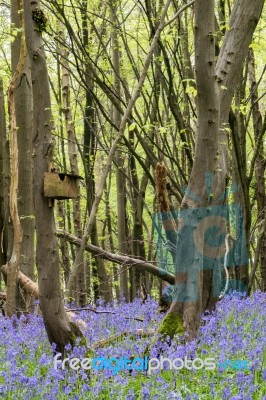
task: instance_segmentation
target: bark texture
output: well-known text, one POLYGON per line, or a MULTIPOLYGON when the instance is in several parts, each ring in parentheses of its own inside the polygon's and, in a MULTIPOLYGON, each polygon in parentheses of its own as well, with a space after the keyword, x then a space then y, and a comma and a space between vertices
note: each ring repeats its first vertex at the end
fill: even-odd
POLYGON ((52 155, 52 140, 51 133, 52 123, 51 106, 48 75, 40 28, 33 20, 33 14, 37 9, 43 17, 43 21, 45 24, 45 17, 40 9, 40 1, 34 1, 30 2, 24 1, 26 40, 31 62, 32 76, 33 104, 33 150, 34 174, 33 178, 34 184, 34 203, 36 219, 37 252, 38 282, 40 297, 40 303, 46 330, 50 343, 55 343, 57 351, 63 354, 65 353, 65 345, 69 343, 74 344, 75 340, 75 333, 64 308, 63 298, 61 289, 59 259, 53 207, 49 207, 49 201, 43 195, 43 189, 44 173, 49 171, 52 155))
MULTIPOLYGON (((190 217, 185 219, 185 226, 178 232, 177 249, 177 266, 176 283, 177 289, 176 300, 172 304, 169 312, 175 311, 183 318, 184 326, 192 338, 196 334, 200 313, 213 304, 215 300, 211 295, 213 270, 204 270, 203 259, 194 260, 193 254, 187 251, 189 244, 188 238, 195 238, 193 223, 190 225, 189 220, 200 218, 199 212, 193 209, 214 204, 223 204, 224 198, 220 196, 225 192, 225 185, 228 168, 228 142, 227 131, 230 107, 236 86, 239 80, 244 60, 247 55, 250 42, 260 17, 264 1, 258 0, 251 2, 247 0, 237 0, 234 4, 229 22, 230 29, 226 32, 217 62, 215 60, 215 34, 214 1, 195 0, 195 68, 197 95, 197 126, 195 156, 188 187, 182 202, 181 209, 191 209, 190 217), (185 272, 182 264, 182 254, 186 257, 188 267, 185 272), (214 177, 213 182, 208 186, 206 174, 214 177), (196 260, 198 264, 193 272, 189 267, 196 260), (198 301, 192 300, 194 291, 198 292, 198 301)), ((213 220, 214 225, 218 225, 219 229, 227 229, 218 221, 213 220)), ((247 282, 247 269, 242 279, 247 282)), ((203 242, 202 255, 204 255, 206 246, 203 242)))
POLYGON ((4 95, 3 82, 0 77, 0 227, 2 234, 1 240, 0 255, 0 266, 4 265, 7 261, 8 253, 8 244, 10 241, 9 239, 11 235, 8 234, 10 233, 9 214, 8 200, 9 192, 9 181, 10 167, 9 160, 10 162, 9 151, 9 143, 7 135, 5 113, 5 102, 4 95))
MULTIPOLYGON (((117 228, 118 232, 118 246, 121 254, 126 254, 128 251, 128 235, 126 202, 126 183, 124 167, 124 156, 123 147, 121 144, 117 149, 115 154, 116 174, 117 205, 117 217, 118 224, 117 228)), ((120 56, 120 52, 116 11, 117 5, 113 2, 110 7, 110 19, 113 26, 111 34, 112 42, 112 55, 115 93, 118 99, 121 99, 120 56)), ((129 301, 128 274, 128 270, 121 265, 120 272, 120 291, 126 301, 129 301)), ((116 108, 113 109, 113 122, 119 127, 121 123, 121 116, 120 111, 116 108)), ((132 281, 131 284, 135 285, 132 281)))
MULTIPOLYGON (((34 276, 34 264, 35 260, 34 249, 34 237, 35 225, 33 207, 32 162, 32 112, 33 108, 32 97, 32 84, 29 55, 25 50, 23 65, 21 72, 20 78, 16 85, 14 96, 16 118, 18 149, 18 211, 23 234, 19 264, 20 270, 32 279, 34 276)), ((23 30, 23 5, 21 0, 11 0, 11 21, 15 28, 22 29, 17 35, 11 46, 12 73, 15 73, 24 44, 21 40, 25 40, 23 30)), ((33 312, 33 305, 27 297, 27 294, 20 291, 17 286, 16 301, 18 311, 26 310, 30 307, 33 312)))

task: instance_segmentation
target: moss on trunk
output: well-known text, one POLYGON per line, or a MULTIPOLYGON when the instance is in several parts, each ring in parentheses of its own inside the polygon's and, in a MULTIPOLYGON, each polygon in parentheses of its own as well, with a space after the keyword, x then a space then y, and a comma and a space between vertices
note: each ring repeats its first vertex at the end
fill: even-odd
MULTIPOLYGON (((162 340, 163 340, 168 336, 172 339, 173 339, 175 335, 184 335, 185 331, 183 327, 182 319, 177 313, 173 312, 169 312, 164 318, 159 328, 158 332, 161 336, 162 340)), ((146 348, 144 351, 144 356, 149 354, 151 345, 155 344, 156 340, 156 336, 146 348)))
POLYGON ((94 356, 94 352, 87 344, 87 343, 86 339, 84 335, 81 331, 77 324, 71 321, 70 320, 71 330, 70 343, 73 349, 77 344, 76 342, 79 337, 80 339, 78 346, 85 346, 86 350, 85 358, 86 356, 86 358, 94 356))
POLYGON ((169 312, 165 317, 163 320, 161 325, 158 331, 158 333, 162 335, 163 339, 164 338, 168 335, 171 339, 176 335, 184 335, 185 332, 183 327, 182 320, 180 316, 174 312, 169 312))

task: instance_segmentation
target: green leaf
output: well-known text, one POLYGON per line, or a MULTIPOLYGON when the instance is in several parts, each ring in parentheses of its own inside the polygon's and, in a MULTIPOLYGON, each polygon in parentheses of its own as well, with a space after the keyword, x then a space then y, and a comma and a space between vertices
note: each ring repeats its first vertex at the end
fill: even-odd
POLYGON ((129 131, 133 131, 136 127, 136 123, 133 123, 129 125, 128 129, 129 131))

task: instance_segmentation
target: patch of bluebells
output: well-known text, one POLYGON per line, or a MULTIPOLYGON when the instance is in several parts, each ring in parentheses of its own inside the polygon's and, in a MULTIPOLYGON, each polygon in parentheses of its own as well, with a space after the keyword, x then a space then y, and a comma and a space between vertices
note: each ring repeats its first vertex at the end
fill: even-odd
MULTIPOLYGON (((187 344, 180 338, 162 340, 159 336, 145 337, 135 334, 140 329, 145 331, 157 330, 163 316, 158 310, 158 303, 150 298, 143 304, 140 298, 129 304, 122 302, 104 306, 100 301, 97 306, 97 311, 105 311, 110 313, 96 313, 84 310, 78 313, 88 326, 85 332, 88 346, 93 346, 97 342, 115 335, 123 334, 119 339, 95 351, 94 357, 143 357, 145 349, 149 346, 149 357, 167 357, 171 359, 180 358, 215 358, 217 365, 228 360, 247 360, 251 369, 241 371, 226 369, 222 371, 217 368, 212 371, 204 370, 169 370, 169 366, 165 365, 163 370, 153 371, 150 375, 145 371, 125 370, 115 374, 108 370, 91 370, 90 375, 86 370, 54 369, 53 358, 53 346, 49 345, 45 331, 42 318, 36 315, 24 316, 18 320, 0 317, 0 399, 25 399, 64 400, 88 399, 105 400, 113 399, 139 400, 182 399, 189 400, 204 399, 231 400, 266 399, 266 365, 263 351, 266 347, 266 294, 257 291, 249 299, 238 293, 231 293, 218 302, 215 311, 204 313, 197 338, 187 344), (136 317, 144 320, 139 321, 136 317)), ((77 345, 69 357, 86 357, 86 347, 77 345)))

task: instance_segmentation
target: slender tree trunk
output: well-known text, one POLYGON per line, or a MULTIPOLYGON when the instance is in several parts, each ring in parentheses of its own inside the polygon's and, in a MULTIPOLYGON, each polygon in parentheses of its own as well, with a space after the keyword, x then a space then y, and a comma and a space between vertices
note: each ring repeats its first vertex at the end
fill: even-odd
MULTIPOLYGON (((70 66, 68 60, 69 53, 66 49, 62 47, 61 52, 61 72, 62 76, 61 80, 62 84, 62 106, 65 118, 65 129, 67 134, 68 144, 68 152, 70 164, 70 170, 72 174, 79 175, 78 162, 77 158, 78 152, 76 143, 75 132, 71 102, 70 79, 70 66)), ((86 296, 86 275, 84 262, 84 258, 79 267, 76 280, 77 300, 78 305, 85 306, 87 301, 86 296)), ((77 198, 73 200, 73 215, 75 235, 80 238, 82 237, 81 215, 80 200, 80 188, 78 185, 78 193, 77 198)), ((63 27, 59 34, 64 42, 64 32, 63 27)))
MULTIPOLYGON (((86 105, 84 125, 84 158, 86 173, 87 201, 89 215, 90 215, 95 196, 95 178, 94 173, 95 151, 96 142, 95 131, 96 127, 95 120, 94 106, 92 102, 91 94, 87 91, 86 94, 86 105)), ((109 278, 103 260, 99 259, 92 259, 91 264, 91 270, 94 280, 94 285, 95 299, 101 297, 107 302, 111 302, 112 298, 112 294, 110 286, 108 282, 109 278)), ((90 234, 92 244, 99 247, 98 236, 98 229, 95 215, 90 234)), ((80 265, 82 257, 75 260, 75 265, 80 265)), ((73 270, 73 275, 76 275, 77 271, 73 270)))
MULTIPOLYGON (((32 90, 30 64, 28 54, 25 54, 25 58, 20 81, 17 85, 14 95, 16 116, 18 147, 18 162, 19 166, 18 177, 18 211, 20 218, 23 235, 19 265, 21 271, 32 279, 34 278, 34 266, 35 262, 34 245, 34 236, 35 226, 33 206, 32 175, 32 111, 33 107, 32 100, 32 90)), ((18 0, 11 0, 11 23, 18 29, 22 29, 22 1, 18 0)), ((22 33, 19 31, 11 46, 11 55, 12 73, 14 74, 18 64, 21 51, 21 45, 22 33)), ((17 284, 16 304, 19 311, 24 310, 33 312, 33 303, 27 295, 27 293, 20 290, 17 284)))
MULTIPOLYGON (((87 242, 93 229, 96 215, 106 184, 106 180, 111 168, 112 163, 118 146, 123 139, 126 126, 129 120, 133 109, 142 89, 151 61, 153 53, 159 38, 161 31, 165 28, 164 21, 168 8, 170 5, 171 0, 168 0, 163 10, 159 26, 154 36, 147 55, 142 72, 139 79, 137 87, 132 96, 124 113, 120 126, 118 134, 112 145, 107 158, 106 164, 102 173, 91 209, 89 218, 85 226, 82 242, 77 254, 72 276, 76 276, 77 266, 85 248, 87 242)), ((184 10, 187 6, 184 6, 180 11, 184 10)))
POLYGON ((9 145, 6 129, 5 108, 4 94, 3 87, 3 82, 0 77, 0 227, 2 234, 1 244, 0 251, 0 267, 6 263, 8 258, 8 245, 12 238, 10 234, 9 211, 8 203, 9 193, 9 182, 10 168, 9 145))
MULTIPOLYGON (((105 212, 108 236, 111 252, 115 253, 115 248, 113 236, 112 226, 112 222, 110 206, 109 198, 111 185, 112 185, 112 175, 110 174, 109 178, 108 187, 105 192, 105 200, 106 210, 105 212)), ((119 300, 119 292, 120 294, 119 285, 119 269, 114 263, 112 267, 113 275, 113 280, 114 284, 113 283, 112 288, 114 285, 115 296, 116 299, 119 300)))
MULTIPOLYGON (((140 183, 138 177, 137 172, 136 159, 134 154, 129 154, 129 165, 132 184, 132 197, 133 219, 133 235, 132 254, 143 259, 146 259, 143 226, 143 201, 148 183, 148 176, 144 173, 140 183)), ((158 123, 157 116, 158 103, 160 95, 160 89, 161 85, 160 80, 160 66, 161 62, 156 62, 155 69, 155 82, 154 95, 151 107, 150 115, 151 127, 148 133, 149 138, 152 144, 154 138, 154 127, 158 123)), ((134 284, 131 294, 132 299, 136 296, 137 292, 141 290, 149 293, 151 287, 149 274, 147 272, 143 272, 138 268, 131 270, 134 284)), ((135 129, 129 132, 129 141, 132 149, 135 144, 135 129)), ((158 44, 154 54, 154 59, 160 59, 160 50, 158 44)), ((149 171, 151 164, 148 155, 145 162, 145 168, 149 171)), ((153 151, 153 146, 150 145, 148 150, 153 151)))
MULTIPOLYGON (((140 193, 140 188, 139 181, 137 173, 137 168, 135 159, 134 155, 130 154, 129 164, 131 176, 132 184, 132 207, 133 215, 132 250, 132 254, 138 258, 145 259, 146 257, 144 241, 143 224, 143 207, 142 200, 141 196, 145 197, 145 188, 144 193, 140 193)), ((133 274, 134 290, 131 290, 131 301, 135 298, 138 292, 140 292, 142 287, 146 289, 145 272, 140 269, 132 270, 133 274)), ((129 140, 134 147, 134 133, 131 131, 129 134, 129 140)))
POLYGON ((10 317, 15 314, 17 310, 16 303, 16 299, 17 277, 19 269, 20 255, 23 234, 18 211, 18 178, 19 172, 17 128, 16 113, 15 92, 23 75, 23 71, 26 59, 26 48, 24 31, 22 32, 19 59, 8 90, 8 109, 10 129, 11 172, 10 186, 9 203, 10 216, 13 227, 13 247, 11 257, 8 261, 7 266, 7 288, 6 305, 7 315, 10 317))
MULTIPOLYGON (((69 251, 68 244, 64 238, 63 237, 60 241, 59 246, 61 253, 61 258, 62 268, 64 272, 65 285, 66 284, 69 278, 70 270, 71 269, 70 264, 69 251)), ((66 220, 65 213, 66 211, 64 207, 63 201, 59 201, 57 202, 57 206, 58 220, 59 218, 58 225, 59 229, 61 229, 65 230, 66 228, 66 220)))
MULTIPOLYGON (((91 214, 92 206, 95 200, 95 182, 94 167, 96 151, 96 130, 97 128, 95 118, 95 106, 92 95, 93 87, 93 83, 90 77, 90 67, 87 63, 86 68, 86 77, 85 77, 87 85, 86 96, 85 118, 84 121, 84 159, 86 174, 87 200, 88 210, 89 215, 91 214)), ((110 302, 112 299, 112 294, 108 280, 108 275, 103 260, 97 258, 92 260, 91 264, 92 264, 91 272, 93 276, 95 299, 99 298, 99 296, 103 297, 106 302, 110 302)), ((82 15, 83 39, 83 46, 88 46, 89 37, 87 15, 85 11, 82 15)), ((96 216, 94 216, 91 228, 92 228, 90 234, 92 244, 98 247, 98 229, 96 221, 96 216)), ((75 261, 75 265, 79 265, 83 253, 78 251, 77 256, 75 261)), ((87 4, 85 1, 83 10, 87 10, 87 4)))
MULTIPOLYGON (((256 160, 255 165, 256 191, 257 204, 258 216, 258 223, 260 226, 260 231, 263 226, 263 222, 266 217, 266 213, 265 209, 266 205, 265 178, 265 174, 266 162, 264 154, 264 145, 262 141, 256 160)), ((254 52, 251 47, 249 50, 249 74, 250 88, 252 107, 253 126, 255 139, 255 145, 258 142, 263 123, 262 122, 262 117, 261 112, 259 106, 259 100, 256 77, 255 74, 255 63, 254 52)), ((266 234, 264 231, 264 235, 261 240, 260 261, 262 284, 263 291, 266 291, 266 234)))
MULTIPOLYGON (((236 184, 239 189, 238 191, 234 192, 234 202, 241 204, 243 211, 244 226, 246 239, 250 237, 251 213, 251 207, 249 193, 249 186, 247 176, 246 144, 246 134, 247 134, 245 125, 244 116, 241 110, 241 105, 245 98, 246 84, 247 77, 243 77, 239 82, 238 87, 235 92, 235 97, 236 111, 230 110, 229 121, 231 131, 233 155, 232 158, 232 181, 236 184)), ((248 275, 248 261, 247 259, 245 265, 237 266, 234 268, 230 268, 229 272, 230 278, 235 278, 235 283, 233 289, 242 291, 242 280, 247 283, 246 279, 248 275)), ((247 244, 247 250, 249 247, 247 242, 247 244)))
MULTIPOLYGON (((115 157, 116 169, 116 179, 117 201, 118 244, 119 252, 122 254, 126 254, 128 250, 128 229, 127 225, 126 194, 126 183, 124 171, 124 155, 123 148, 121 145, 116 151, 115 157)), ((117 25, 116 4, 112 3, 110 6, 110 13, 112 25, 112 31, 111 35, 112 41, 112 55, 114 79, 114 86, 118 100, 121 96, 120 69, 120 47, 117 30, 117 25)), ((120 268, 120 291, 126 301, 129 301, 128 274, 128 269, 122 266, 120 268)), ((121 120, 121 112, 116 108, 113 109, 113 122, 118 126, 120 126, 121 120)), ((134 282, 132 282, 133 286, 134 282)))

